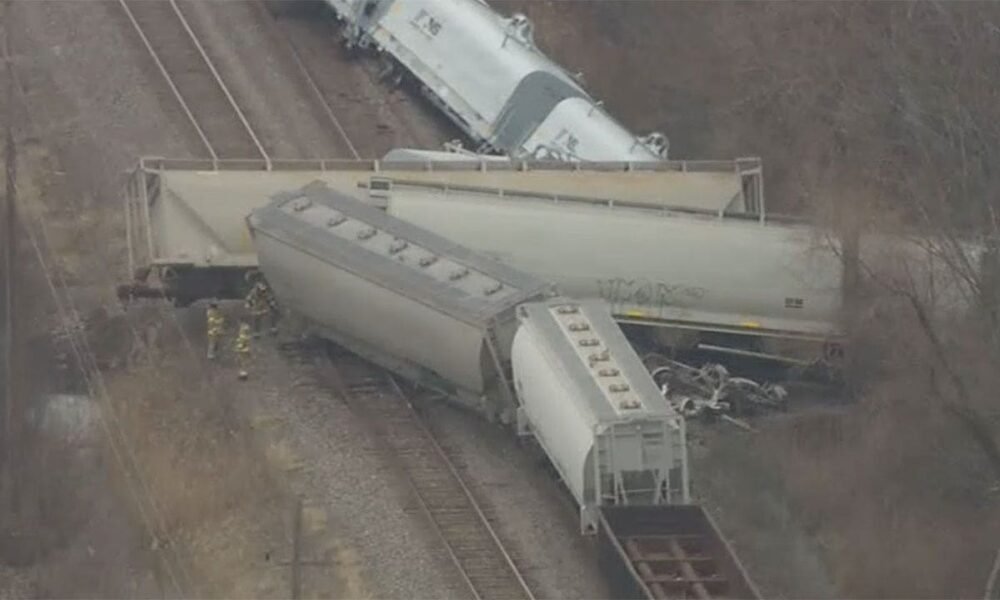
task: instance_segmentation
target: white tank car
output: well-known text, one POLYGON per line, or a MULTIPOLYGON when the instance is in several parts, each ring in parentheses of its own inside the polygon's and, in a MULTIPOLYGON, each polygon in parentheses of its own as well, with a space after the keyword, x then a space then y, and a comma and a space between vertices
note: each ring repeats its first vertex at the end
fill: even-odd
POLYGON ((544 298, 550 289, 549 284, 488 259, 320 184, 278 196, 272 203, 254 211, 248 220, 260 266, 281 305, 307 321, 315 332, 426 387, 436 389, 486 414, 512 420, 515 406, 505 374, 511 340, 517 325, 514 308, 526 300, 544 298))
POLYGON ((514 337, 511 355, 515 386, 521 403, 519 424, 536 438, 580 506, 582 530, 586 533, 596 533, 601 505, 658 505, 688 503, 684 420, 668 405, 612 317, 605 302, 554 299, 546 302, 526 303, 517 309, 520 325, 514 337))
POLYGON ((435 193, 415 187, 393 189, 386 200, 388 213, 555 283, 564 294, 580 298, 600 298, 610 303, 614 314, 621 320, 705 330, 824 339, 838 333, 842 270, 840 260, 817 229, 654 209, 596 206, 583 202, 556 201, 507 195, 499 197, 467 192, 435 193))
POLYGON ((648 161, 651 151, 660 157, 666 157, 668 152, 668 141, 662 134, 653 133, 641 138, 635 136, 618 125, 612 117, 588 98, 572 97, 559 102, 540 124, 522 143, 523 153, 537 159, 551 159, 567 161, 598 160, 609 160, 611 156, 618 160, 633 162, 648 161))
POLYGON ((420 82, 425 95, 480 146, 520 158, 529 157, 541 143, 555 147, 562 128, 568 131, 566 143, 581 139, 575 153, 566 154, 568 160, 599 161, 652 161, 666 158, 667 140, 659 134, 638 138, 601 110, 574 78, 537 49, 533 39, 533 26, 525 16, 517 14, 505 19, 480 0, 326 0, 347 23, 349 37, 364 47, 371 44, 389 55, 420 82), (572 120, 600 112, 600 117, 577 123, 572 120), (537 127, 549 122, 542 134, 536 134, 537 127))
POLYGON ((127 182, 124 220, 130 272, 136 279, 119 287, 121 297, 168 296, 182 306, 202 298, 239 298, 246 294, 244 272, 258 263, 244 219, 254 209, 267 204, 272 194, 297 189, 317 179, 343 193, 363 198, 380 207, 385 201, 377 195, 417 184, 432 186, 437 194, 476 188, 499 196, 525 194, 556 199, 587 199, 603 206, 632 204, 755 214, 764 210, 760 159, 740 159, 729 161, 664 161, 626 164, 513 161, 499 157, 480 157, 457 160, 418 150, 401 150, 388 154, 385 161, 284 161, 273 170, 246 170, 246 164, 143 158, 127 182))
MULTIPOLYGON (((597 205, 589 201, 478 193, 470 189, 443 192, 418 185, 400 185, 388 190, 382 200, 389 213, 556 284, 563 294, 580 299, 598 298, 608 302, 619 321, 691 330, 821 342, 834 341, 842 335, 844 264, 839 242, 819 228, 694 209, 683 211, 641 206, 597 205)), ((868 274, 901 289, 911 289, 943 316, 967 309, 974 295, 967 281, 949 265, 968 264, 973 269, 981 268, 982 245, 938 243, 927 238, 867 234, 861 241, 860 256, 868 274)))

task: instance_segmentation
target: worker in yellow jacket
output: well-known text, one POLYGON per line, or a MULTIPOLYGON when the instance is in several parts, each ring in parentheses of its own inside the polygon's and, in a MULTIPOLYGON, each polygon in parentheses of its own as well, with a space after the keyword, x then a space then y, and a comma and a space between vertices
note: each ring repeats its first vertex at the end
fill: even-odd
POLYGON ((252 334, 254 338, 259 337, 262 324, 266 318, 269 322, 269 330, 271 335, 275 335, 277 331, 276 325, 277 305, 269 287, 261 276, 256 276, 255 282, 245 300, 245 306, 250 314, 252 326, 252 334))
POLYGON ((245 322, 241 322, 237 336, 234 343, 234 351, 236 355, 237 364, 239 371, 238 376, 240 380, 246 380, 249 375, 248 371, 249 367, 252 335, 249 324, 245 322))
POLYGON ((206 311, 207 358, 212 361, 216 358, 220 340, 224 332, 224 319, 217 302, 212 301, 206 311))

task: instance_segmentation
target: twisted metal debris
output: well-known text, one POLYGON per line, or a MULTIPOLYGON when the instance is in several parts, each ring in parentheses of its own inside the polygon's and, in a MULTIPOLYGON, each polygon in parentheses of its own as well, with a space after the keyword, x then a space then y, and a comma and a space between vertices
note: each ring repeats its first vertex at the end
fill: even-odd
POLYGON ((760 410, 785 410, 787 393, 782 386, 769 383, 759 383, 747 378, 731 376, 726 368, 720 364, 708 363, 698 368, 679 362, 658 354, 651 354, 644 357, 644 362, 664 396, 674 408, 686 416, 737 414, 742 415, 755 413, 760 410))

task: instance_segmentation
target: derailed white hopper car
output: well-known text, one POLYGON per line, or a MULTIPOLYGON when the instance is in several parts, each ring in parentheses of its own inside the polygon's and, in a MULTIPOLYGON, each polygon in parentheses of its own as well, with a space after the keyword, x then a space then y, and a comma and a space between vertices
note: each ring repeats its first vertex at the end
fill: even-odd
POLYGON ((203 298, 242 298, 249 290, 243 275, 258 264, 244 221, 251 211, 267 204, 273 194, 321 181, 338 191, 383 205, 388 191, 393 196, 415 183, 432 186, 442 194, 474 189, 497 196, 530 194, 535 198, 592 200, 600 204, 634 204, 720 212, 761 213, 765 210, 760 159, 740 159, 729 161, 667 161, 631 164, 584 164, 523 162, 485 157, 439 160, 440 154, 405 149, 382 161, 284 161, 273 164, 275 170, 245 170, 243 163, 142 158, 126 185, 124 220, 131 281, 122 283, 118 291, 122 299, 166 296, 182 307, 203 298))
POLYGON ((619 321, 685 330, 823 341, 838 334, 842 265, 820 230, 810 227, 722 215, 716 211, 673 210, 622 203, 601 204, 589 200, 545 197, 508 193, 502 195, 467 189, 437 189, 429 185, 398 182, 379 192, 388 213, 556 284, 562 293, 576 298, 606 300, 619 321))
POLYGON ((477 144, 519 158, 533 156, 578 161, 626 160, 631 161, 655 161, 667 158, 668 140, 660 133, 637 137, 608 115, 576 80, 535 46, 532 23, 521 13, 505 19, 482 0, 326 0, 346 25, 348 39, 361 46, 372 44, 418 80, 423 93, 477 144))
POLYGON ((554 299, 545 302, 527 303, 518 308, 519 327, 513 341, 511 356, 515 387, 520 404, 519 427, 535 436, 581 508, 581 527, 585 533, 597 532, 600 506, 686 504, 688 500, 685 434, 684 422, 662 396, 603 302, 583 302, 554 299))
POLYGON ((599 505, 664 505, 685 502, 688 496, 683 421, 666 402, 602 303, 551 297, 551 285, 518 272, 319 184, 279 196, 269 205, 255 211, 248 220, 262 270, 283 307, 305 318, 315 332, 423 386, 438 390, 469 407, 511 423, 517 415, 522 432, 534 434, 580 504, 584 532, 596 533, 599 505), (545 314, 569 316, 563 332, 542 319, 545 314), (600 356, 589 373, 584 367, 591 352, 600 356))
POLYGON ((474 409, 507 421, 513 420, 516 406, 506 376, 511 341, 517 325, 514 309, 523 302, 548 296, 551 285, 482 256, 322 185, 312 185, 295 192, 278 195, 272 203, 253 212, 248 221, 261 268, 282 307, 304 318, 315 332, 423 386, 440 391, 474 409))

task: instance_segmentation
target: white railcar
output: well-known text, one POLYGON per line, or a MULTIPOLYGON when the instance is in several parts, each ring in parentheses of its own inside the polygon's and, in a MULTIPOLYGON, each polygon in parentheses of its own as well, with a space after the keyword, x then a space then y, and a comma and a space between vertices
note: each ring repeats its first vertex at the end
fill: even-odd
POLYGON ((431 184, 438 194, 478 187, 498 196, 525 194, 551 198, 576 198, 607 206, 628 203, 726 212, 755 213, 763 210, 762 173, 758 158, 729 161, 664 161, 633 164, 615 163, 611 164, 515 161, 500 157, 466 157, 457 161, 450 155, 413 150, 401 150, 388 154, 383 161, 284 161, 273 170, 245 170, 244 162, 229 165, 195 160, 142 159, 126 186, 125 216, 130 273, 143 272, 137 281, 120 287, 122 297, 140 295, 167 295, 182 305, 207 297, 241 297, 245 292, 244 272, 258 263, 246 228, 245 217, 254 209, 267 204, 272 194, 297 189, 318 179, 341 193, 358 196, 382 207, 385 193, 417 183, 431 184), (154 275, 163 288, 149 287, 145 278, 154 275))
POLYGON ((326 0, 346 24, 349 40, 361 46, 373 45, 418 80, 423 93, 485 151, 499 151, 515 158, 527 158, 547 151, 549 157, 578 161, 655 161, 667 158, 668 143, 661 133, 638 138, 603 111, 576 80, 535 46, 532 23, 522 14, 504 18, 480 0, 326 0))
POLYGON ((423 386, 435 389, 471 408, 511 424, 516 416, 522 432, 534 435, 581 506, 581 526, 586 533, 596 533, 601 505, 673 505, 688 501, 683 419, 670 407, 612 319, 606 304, 552 297, 553 286, 521 273, 321 185, 315 185, 282 195, 247 218, 262 270, 283 308, 306 319, 312 331, 423 386))
POLYGON ((485 4, 474 0, 385 0, 378 2, 366 29, 366 36, 381 50, 389 53, 421 82, 429 96, 478 142, 489 142, 498 136, 497 126, 512 95, 522 84, 528 88, 521 93, 537 94, 542 90, 557 98, 584 94, 583 90, 555 64, 537 51, 532 40, 530 24, 523 18, 504 19, 485 4))
POLYGON ((551 287, 544 282, 477 255, 457 245, 319 184, 279 196, 270 204, 253 212, 248 221, 261 268, 281 305, 307 320, 311 329, 349 349, 424 386, 438 390, 485 414, 511 420, 515 406, 506 377, 509 348, 517 324, 513 309, 522 302, 545 297, 551 287))
POLYGON ((709 211, 695 213, 629 206, 609 207, 583 201, 558 200, 508 194, 502 197, 465 190, 445 194, 422 186, 395 186, 386 195, 386 210, 393 215, 557 284, 563 293, 578 298, 600 298, 610 303, 614 314, 621 320, 709 331, 823 339, 839 333, 842 271, 840 258, 820 231, 810 227, 762 223, 753 219, 723 218, 709 211))
POLYGON ((636 137, 616 123, 612 117, 588 98, 572 97, 560 101, 539 125, 521 142, 522 154, 538 159, 551 159, 568 161, 619 160, 630 162, 649 161, 651 152, 660 157, 666 157, 668 150, 668 141, 662 134, 653 133, 643 137, 636 137))
POLYGON ((518 309, 519 327, 514 337, 511 355, 515 386, 521 403, 519 425, 536 438, 581 508, 581 526, 586 534, 596 532, 601 505, 658 505, 688 503, 684 420, 669 406, 613 319, 605 302, 555 300, 523 304, 518 309))
MULTIPOLYGON (((142 280, 121 287, 121 296, 164 294, 183 304, 205 297, 242 297, 243 274, 258 263, 243 220, 252 210, 267 203, 269 194, 298 188, 318 178, 340 192, 355 195, 397 217, 559 285, 562 292, 580 298, 600 298, 609 302, 618 320, 661 327, 672 335, 677 328, 694 332, 741 333, 758 340, 764 337, 827 341, 840 335, 843 267, 836 241, 817 228, 756 220, 743 212, 752 204, 740 173, 658 171, 667 162, 649 163, 658 170, 632 172, 589 170, 549 171, 525 164, 526 171, 513 170, 510 162, 471 162, 391 169, 359 162, 340 166, 345 170, 249 172, 138 170, 126 216, 132 261, 157 274, 161 288, 151 288, 142 280)), ((881 273, 909 279, 938 306, 964 306, 972 296, 968 284, 949 271, 948 263, 979 268, 982 247, 962 245, 961 252, 930 239, 869 235, 862 240, 863 261, 881 273)))
MULTIPOLYGON (((815 343, 836 342, 842 334, 845 266, 840 242, 823 230, 800 223, 772 222, 724 211, 682 210, 633 204, 602 205, 585 199, 550 198, 512 193, 501 195, 469 189, 443 191, 423 184, 394 186, 382 193, 387 212, 557 285, 562 293, 580 299, 599 298, 608 302, 619 321, 699 332, 746 335, 743 340, 792 339, 815 343)), ((973 296, 970 286, 951 265, 968 265, 971 273, 980 268, 983 247, 973 244, 954 245, 926 238, 869 233, 860 239, 860 254, 866 278, 873 276, 896 287, 909 287, 943 315, 967 309, 973 296)))

